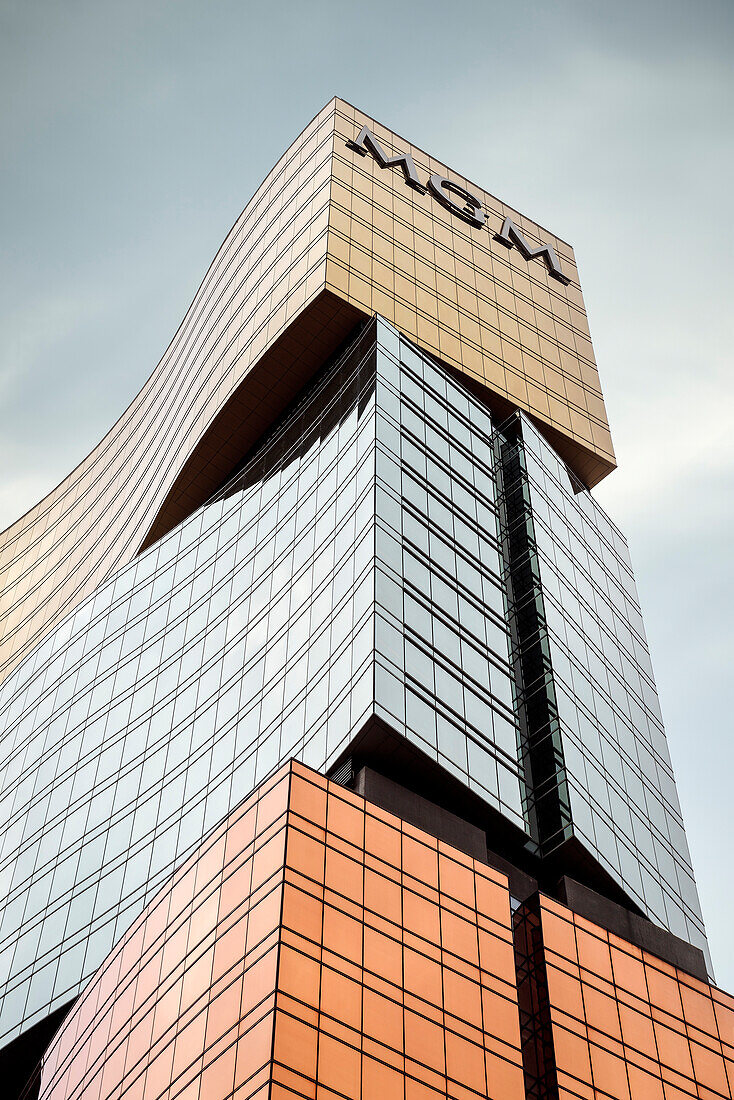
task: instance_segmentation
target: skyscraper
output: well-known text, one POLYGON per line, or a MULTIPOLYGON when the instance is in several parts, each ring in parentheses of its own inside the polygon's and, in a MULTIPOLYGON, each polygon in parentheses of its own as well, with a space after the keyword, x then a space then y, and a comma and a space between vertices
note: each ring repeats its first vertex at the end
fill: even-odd
POLYGON ((317 115, 272 170, 227 237, 160 364, 108 436, 54 492, 5 532, 0 757, 2 916, 0 924, 0 1060, 14 1091, 49 1099, 327 1097, 581 1097, 732 1096, 734 1002, 715 987, 626 541, 590 491, 615 462, 571 247, 337 98, 317 115))

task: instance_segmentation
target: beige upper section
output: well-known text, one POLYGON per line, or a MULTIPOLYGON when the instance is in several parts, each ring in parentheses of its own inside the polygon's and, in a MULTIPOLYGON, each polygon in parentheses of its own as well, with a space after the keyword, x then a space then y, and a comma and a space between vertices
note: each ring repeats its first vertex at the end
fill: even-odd
POLYGON ((0 681, 39 644, 45 635, 106 577, 201 504, 365 313, 380 312, 417 343, 482 386, 501 411, 518 406, 532 415, 580 477, 590 486, 612 468, 614 460, 571 249, 340 100, 333 100, 313 119, 265 179, 223 243, 167 351, 136 398, 100 444, 58 487, 0 536, 0 681), (408 188, 399 169, 381 168, 372 156, 362 157, 346 146, 366 122, 389 154, 411 151, 422 180, 435 170, 466 186, 485 203, 489 222, 481 229, 466 224, 429 195, 408 188), (551 242, 572 285, 566 286, 549 277, 542 259, 528 260, 491 239, 508 212, 532 244, 551 242))
POLYGON ((552 430, 550 439, 586 485, 592 486, 616 465, 572 248, 435 159, 343 101, 337 100, 326 286, 362 310, 380 313, 426 350, 475 379, 552 430), (388 154, 411 153, 422 184, 435 172, 461 185, 481 200, 487 219, 483 228, 474 227, 450 212, 429 193, 421 194, 407 185, 400 168, 381 168, 373 156, 361 156, 346 145, 366 124, 388 154), (551 243, 570 286, 550 276, 542 258, 527 260, 516 247, 509 250, 493 239, 509 215, 533 247, 551 243))

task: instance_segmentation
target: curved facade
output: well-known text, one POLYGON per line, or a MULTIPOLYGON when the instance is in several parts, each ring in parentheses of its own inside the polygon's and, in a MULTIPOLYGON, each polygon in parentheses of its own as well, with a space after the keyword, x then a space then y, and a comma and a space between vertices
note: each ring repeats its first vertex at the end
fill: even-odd
POLYGON ((170 346, 143 389, 107 436, 70 476, 1 536, 0 677, 4 675, 109 574, 204 503, 324 359, 335 351, 359 318, 377 311, 423 348, 473 379, 507 411, 518 406, 536 417, 585 483, 591 486, 615 465, 572 248, 339 99, 335 99, 316 116, 265 179, 219 250, 170 346), (481 229, 452 214, 429 193, 405 186, 403 174, 357 154, 348 145, 367 124, 387 149, 409 151, 421 180, 438 173, 477 193, 487 215, 481 229), (509 216, 532 245, 550 242, 571 285, 552 278, 541 259, 527 259, 517 246, 510 251, 495 240, 509 216))
MULTIPOLYGON (((0 1070, 14 1100, 191 1097, 336 1095, 414 1098, 588 1096, 593 1089, 624 1100, 645 1100, 669 1067, 599 1023, 587 991, 563 999, 553 973, 554 921, 566 922, 563 968, 586 990, 584 937, 596 938, 595 952, 642 961, 648 995, 635 1010, 657 1022, 659 973, 667 973, 683 999, 696 989, 718 1019, 697 1036, 684 1008, 669 1011, 693 1067, 685 1080, 724 1098, 726 1004, 705 983, 711 964, 625 538, 589 492, 615 463, 571 248, 339 99, 314 118, 266 179, 226 239, 163 360, 106 440, 47 498, 5 533, 0 738, 0 1070), (569 1060, 567 1031, 594 1027, 602 1038, 569 1060), (26 1079, 47 1047, 42 1074, 24 1094, 26 1079), (376 996, 393 1021, 383 1042, 376 996), (710 1074, 695 1043, 715 1052, 710 1074)), ((624 1002, 630 983, 614 972, 603 995, 624 1002)))
POLYGON ((526 828, 496 515, 490 415, 477 399, 466 395, 463 415, 456 409, 461 387, 406 345, 385 323, 373 324, 310 389, 242 469, 212 501, 107 581, 0 687, 2 807, 8 823, 0 851, 0 873, 6 902, 0 922, 4 1039, 73 998, 161 882, 213 824, 280 763, 295 755, 314 768, 329 769, 374 719, 430 757, 524 833, 526 828), (466 432, 465 446, 454 443, 454 458, 429 436, 405 396, 424 389, 444 405, 447 439, 466 432))
POLYGON ((317 116, 269 174, 232 229, 210 267, 176 335, 149 380, 105 439, 53 492, 4 533, 0 546, 2 590, 0 669, 4 675, 113 570, 133 560, 167 502, 187 460, 262 356, 288 331, 290 337, 278 358, 278 368, 256 372, 250 389, 238 404, 239 439, 232 454, 207 455, 179 490, 176 521, 202 504, 304 382, 304 367, 311 370, 338 345, 356 321, 353 309, 319 305, 294 342, 292 324, 324 291, 329 214, 334 104, 317 116), (297 378, 286 381, 290 371, 301 371, 297 378), (205 485, 196 489, 196 474, 205 485))

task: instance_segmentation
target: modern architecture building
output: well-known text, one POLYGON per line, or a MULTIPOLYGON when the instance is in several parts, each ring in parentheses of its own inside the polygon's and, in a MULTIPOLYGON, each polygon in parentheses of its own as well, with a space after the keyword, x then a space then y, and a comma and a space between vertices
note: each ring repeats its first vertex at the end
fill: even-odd
POLYGON ((734 1000, 715 986, 626 540, 590 492, 616 465, 571 247, 338 98, 319 112, 269 174, 223 243, 170 346, 138 396, 88 458, 0 539, 3 587, 0 701, 0 1065, 9 1096, 48 1100, 386 1099, 730 1098, 734 1095, 734 1000))

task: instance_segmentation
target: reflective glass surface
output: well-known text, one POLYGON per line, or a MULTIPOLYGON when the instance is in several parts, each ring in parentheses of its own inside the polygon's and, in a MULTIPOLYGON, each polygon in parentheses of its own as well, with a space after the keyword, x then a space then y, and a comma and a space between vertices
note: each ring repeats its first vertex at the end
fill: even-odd
POLYGON ((517 733, 496 514, 496 490, 490 412, 457 381, 387 325, 380 322, 377 390, 376 603, 376 710, 386 721, 517 825, 524 829, 517 733))
MULTIPOLYGON (((375 715, 536 841, 532 772, 523 753, 515 664, 511 665, 508 565, 501 530, 497 434, 487 407, 451 374, 378 317, 320 374, 210 502, 103 584, 47 637, 0 688, 0 819, 6 821, 0 853, 0 1043, 75 996, 181 859, 256 785, 292 756, 321 771, 330 768, 375 715)), ((524 416, 522 449, 558 726, 559 777, 571 833, 651 919, 704 948, 705 940, 624 538, 586 492, 574 492, 565 466, 524 416)))
POLYGON ((705 933, 627 544, 620 531, 587 491, 576 491, 564 465, 529 420, 520 414, 534 533, 574 834, 653 921, 707 952, 705 933))
POLYGON ((371 715, 377 714, 522 826, 519 770, 493 498, 489 416, 485 408, 379 321, 306 391, 241 470, 215 498, 134 562, 108 580, 49 636, 0 688, 2 816, 9 823, 2 837, 0 953, 3 1035, 9 1037, 75 995, 174 866, 256 784, 292 755, 321 770, 334 762, 371 715))

